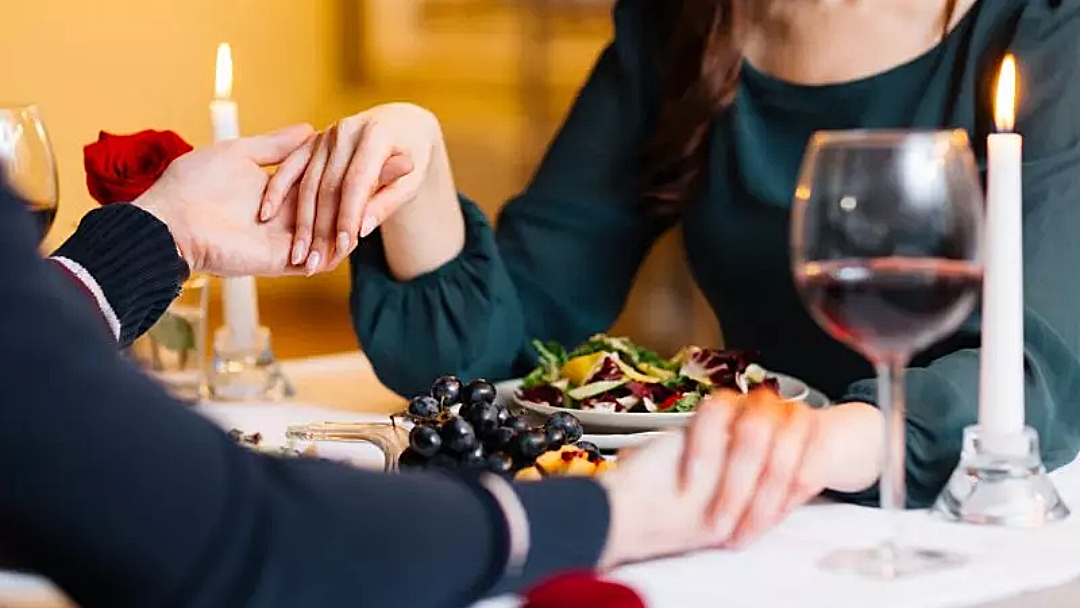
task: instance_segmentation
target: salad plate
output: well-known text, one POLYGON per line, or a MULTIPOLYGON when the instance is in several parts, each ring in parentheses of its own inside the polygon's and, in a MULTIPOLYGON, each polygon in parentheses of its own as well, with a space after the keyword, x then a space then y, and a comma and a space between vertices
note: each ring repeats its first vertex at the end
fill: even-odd
POLYGON ((538 366, 514 386, 505 385, 499 388, 510 392, 512 401, 519 407, 544 417, 560 412, 570 412, 581 421, 587 433, 604 434, 654 431, 685 426, 704 397, 713 390, 725 388, 745 393, 757 389, 771 390, 788 400, 806 400, 812 392, 805 383, 793 377, 769 371, 753 362, 754 355, 743 351, 702 348, 688 345, 671 358, 665 358, 624 338, 597 334, 571 351, 555 343, 533 343, 538 355, 538 366))
MULTIPOLYGON (((583 439, 595 443, 605 451, 638 445, 646 439, 634 436, 667 429, 687 426, 694 412, 648 413, 633 413, 594 411, 557 407, 522 400, 519 395, 523 382, 521 378, 497 384, 497 388, 506 401, 541 416, 546 417, 558 412, 570 412, 581 421, 587 432, 583 439)), ((808 400, 817 392, 810 390, 803 381, 783 374, 771 373, 781 386, 781 394, 791 400, 808 400)))

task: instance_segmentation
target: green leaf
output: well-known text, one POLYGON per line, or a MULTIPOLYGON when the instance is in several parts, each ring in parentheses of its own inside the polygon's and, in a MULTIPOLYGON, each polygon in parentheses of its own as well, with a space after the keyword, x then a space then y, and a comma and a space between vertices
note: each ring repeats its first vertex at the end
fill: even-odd
POLYGON ((547 377, 547 368, 543 366, 534 369, 524 378, 522 388, 526 390, 530 389, 548 382, 547 377))
POLYGON ((694 382, 693 380, 685 376, 674 376, 676 377, 662 381, 661 383, 664 387, 669 388, 677 388, 694 382))
POLYGON ((683 395, 675 404, 671 409, 676 412, 684 413, 693 412, 698 406, 703 399, 702 395, 696 392, 690 392, 683 395))
POLYGON ((556 342, 552 342, 544 343, 538 340, 533 340, 532 344, 538 353, 540 363, 548 367, 560 367, 566 361, 566 353, 562 346, 556 342))
POLYGON ((668 371, 677 371, 679 366, 667 359, 662 358, 659 354, 654 351, 643 349, 638 349, 638 364, 647 364, 668 371))
POLYGON ((181 316, 166 312, 153 327, 149 330, 148 334, 166 349, 172 352, 185 352, 195 348, 195 335, 191 324, 181 316))
POLYGON ((569 360, 582 356, 593 354, 597 352, 607 352, 608 350, 607 345, 603 343, 590 341, 582 345, 575 349, 567 355, 567 360, 569 360))

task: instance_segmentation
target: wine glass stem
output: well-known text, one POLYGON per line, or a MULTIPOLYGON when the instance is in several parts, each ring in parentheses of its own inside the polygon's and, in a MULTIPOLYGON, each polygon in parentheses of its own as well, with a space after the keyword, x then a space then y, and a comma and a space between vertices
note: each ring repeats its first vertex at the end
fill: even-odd
POLYGON ((878 376, 878 404, 884 418, 885 438, 882 473, 879 486, 880 490, 880 505, 882 509, 889 512, 893 527, 885 541, 885 550, 895 550, 900 539, 899 522, 899 515, 906 505, 905 466, 906 445, 905 440, 905 403, 904 388, 907 357, 896 357, 878 362, 876 367, 878 376))

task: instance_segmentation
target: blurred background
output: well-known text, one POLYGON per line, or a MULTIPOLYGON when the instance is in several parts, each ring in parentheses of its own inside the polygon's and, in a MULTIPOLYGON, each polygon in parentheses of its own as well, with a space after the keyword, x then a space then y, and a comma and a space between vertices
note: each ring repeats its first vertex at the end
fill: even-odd
MULTIPOLYGON (((60 169, 60 213, 45 248, 58 246, 91 207, 82 169, 82 146, 96 138, 99 129, 122 134, 148 128, 173 129, 197 146, 211 141, 207 106, 212 96, 215 53, 219 41, 232 43, 235 66, 234 97, 239 104, 243 131, 253 134, 304 120, 320 127, 379 102, 411 101, 432 109, 442 121, 458 184, 494 218, 504 201, 524 187, 597 55, 611 37, 609 0, 13 0, 4 3, 5 35, 0 37, 0 56, 5 58, 0 84, 0 105, 37 102, 49 129, 60 169)), ((615 330, 667 352, 685 343, 718 344, 716 324, 685 270, 678 234, 670 234, 654 251, 615 330)), ((348 268, 312 279, 260 280, 261 317, 273 330, 278 357, 289 358, 356 349, 347 306, 348 268)), ((212 294, 210 328, 220 325, 220 289, 212 294)))

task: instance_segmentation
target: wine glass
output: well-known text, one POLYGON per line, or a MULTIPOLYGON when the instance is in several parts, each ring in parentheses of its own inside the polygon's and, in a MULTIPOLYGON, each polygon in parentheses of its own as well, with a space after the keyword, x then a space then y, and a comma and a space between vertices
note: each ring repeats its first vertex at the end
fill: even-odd
MULTIPOLYGON (((880 486, 880 503, 897 525, 905 505, 905 430, 904 374, 913 355, 952 333, 970 315, 980 291, 983 202, 978 172, 965 131, 835 131, 814 134, 804 158, 793 204, 791 230, 793 275, 805 307, 826 332, 867 358, 877 372, 878 404, 885 420, 885 454, 880 486)), ((888 578, 940 569, 962 561, 961 557, 948 552, 905 546, 895 527, 881 544, 873 548, 839 552, 826 558, 826 568, 850 570, 873 577, 888 578)))
POLYGON ((58 176, 52 148, 43 122, 36 107, 29 105, 14 107, 0 107, 0 164, 8 183, 16 193, 26 200, 38 226, 39 240, 43 241, 54 221, 58 206, 58 176))

